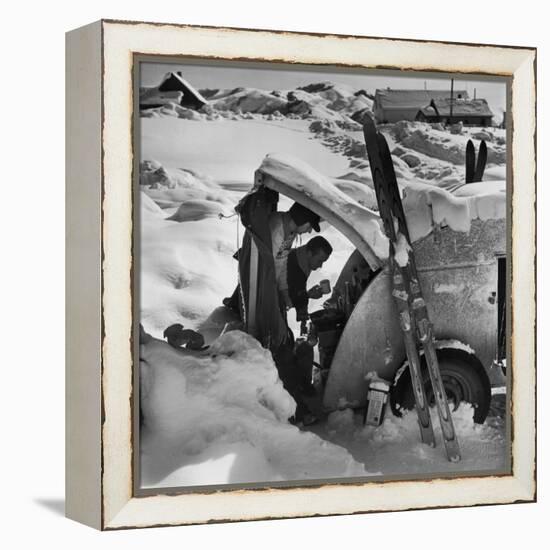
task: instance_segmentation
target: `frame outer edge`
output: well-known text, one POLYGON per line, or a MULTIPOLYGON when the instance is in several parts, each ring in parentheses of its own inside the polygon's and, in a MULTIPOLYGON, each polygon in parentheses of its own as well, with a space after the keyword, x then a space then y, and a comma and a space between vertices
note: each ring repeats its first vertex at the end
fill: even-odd
POLYGON ((535 71, 536 52, 531 50, 525 57, 524 62, 515 70, 512 88, 513 136, 512 143, 513 151, 512 240, 512 367, 513 384, 512 393, 513 433, 512 449, 514 460, 513 474, 523 486, 526 499, 534 500, 536 493, 536 373, 535 341, 536 337, 536 279, 535 275, 536 241, 536 79, 535 71), (523 426, 520 432, 517 426, 523 426))
MULTIPOLYGON (((514 475, 476 480, 435 480, 425 484, 421 501, 418 492, 419 484, 413 482, 393 483, 392 499, 385 498, 388 488, 368 483, 361 487, 326 486, 321 491, 328 499, 320 501, 321 492, 313 489, 223 492, 217 495, 162 495, 132 499, 131 436, 131 372, 131 314, 130 275, 131 264, 131 192, 123 182, 131 182, 132 153, 129 118, 131 111, 131 73, 128 69, 132 53, 253 60, 268 60, 266 52, 278 45, 278 60, 300 63, 346 65, 346 59, 353 59, 353 66, 380 68, 377 62, 385 57, 384 48, 392 47, 388 68, 399 68, 399 53, 405 60, 402 65, 415 70, 427 70, 424 66, 415 66, 413 54, 429 49, 429 45, 405 45, 397 41, 359 39, 361 47, 344 38, 327 38, 322 51, 314 50, 319 38, 303 35, 305 50, 292 49, 300 36, 274 36, 268 32, 254 35, 259 50, 253 51, 254 40, 241 49, 237 44, 253 34, 246 32, 184 28, 162 28, 140 23, 130 25, 105 21, 105 111, 107 118, 104 129, 105 163, 105 184, 103 241, 105 246, 104 279, 105 339, 103 343, 104 365, 103 391, 105 396, 103 499, 105 513, 104 528, 111 529, 159 525, 244 520, 274 517, 293 517, 445 506, 444 507, 531 501, 534 497, 534 396, 533 274, 522 277, 521 269, 532 266, 534 254, 534 220, 529 220, 517 233, 528 240, 515 261, 514 272, 518 286, 527 283, 520 295, 529 301, 513 324, 515 328, 520 318, 530 326, 516 337, 521 344, 516 349, 527 372, 515 373, 521 381, 514 393, 518 416, 516 426, 522 423, 521 436, 514 441, 514 454, 526 451, 514 469, 514 475), (453 497, 441 504, 441 489, 452 489, 453 497), (395 491, 408 498, 396 503, 395 491), (235 498, 239 498, 239 508, 235 509, 235 498), (365 505, 365 497, 371 497, 370 504, 365 505), (349 501, 350 493, 358 497, 349 501)), ((481 47, 479 59, 459 58, 470 48, 455 46, 453 54, 435 66, 442 71, 480 72, 517 78, 518 85, 530 87, 533 82, 533 51, 481 47)), ((530 176, 534 159, 532 148, 535 123, 530 111, 535 105, 530 89, 513 105, 521 107, 514 117, 525 117, 526 130, 514 135, 514 177, 519 186, 526 184, 526 195, 513 202, 518 214, 533 215, 534 179, 530 176), (523 155, 524 162, 516 162, 523 155)), ((442 51, 450 54, 450 48, 437 44, 438 59, 442 51)), ((515 236, 514 254, 521 245, 515 236)))
POLYGON ((101 333, 102 329, 101 316, 101 125, 102 121, 101 74, 101 21, 66 33, 66 324, 66 381, 65 398, 66 408, 65 493, 66 503, 65 512, 67 517, 98 529, 102 528, 101 497, 101 333))

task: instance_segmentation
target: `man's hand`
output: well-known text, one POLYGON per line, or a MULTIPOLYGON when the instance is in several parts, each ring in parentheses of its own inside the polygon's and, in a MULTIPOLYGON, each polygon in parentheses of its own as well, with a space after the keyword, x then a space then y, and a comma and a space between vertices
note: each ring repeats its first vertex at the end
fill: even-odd
POLYGON ((323 292, 321 287, 319 286, 321 285, 316 285, 307 291, 308 298, 314 299, 318 299, 322 297, 323 296, 323 292))

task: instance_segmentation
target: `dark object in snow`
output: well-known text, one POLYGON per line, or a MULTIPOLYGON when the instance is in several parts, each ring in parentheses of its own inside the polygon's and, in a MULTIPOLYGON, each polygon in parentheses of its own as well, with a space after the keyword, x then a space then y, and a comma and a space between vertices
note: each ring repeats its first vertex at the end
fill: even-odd
POLYGON ((476 166, 474 177, 474 182, 482 181, 483 174, 485 169, 485 167, 487 160, 487 146, 485 140, 482 140, 480 146, 476 166))
POLYGON ((184 346, 188 349, 195 350, 200 350, 204 349, 204 337, 199 333, 190 329, 184 329, 183 325, 176 323, 165 329, 163 336, 168 342, 172 346, 176 348, 180 348, 184 346))
POLYGON ((418 349, 420 343, 423 349, 434 394, 443 438, 448 459, 453 462, 461 460, 460 451, 440 371, 433 339, 433 326, 430 320, 417 273, 416 264, 390 151, 384 136, 377 131, 372 119, 367 118, 364 125, 364 134, 373 181, 384 230, 390 242, 389 264, 395 305, 398 313, 411 376, 422 441, 434 447, 435 442, 428 404, 422 380, 421 365, 418 349), (400 247, 400 238, 405 238, 409 252, 406 265, 401 265, 396 257, 400 247))
POLYGON ((474 175, 475 169, 475 150, 473 142, 470 140, 468 140, 466 148, 465 165, 465 183, 469 183, 473 182, 474 175))
POLYGON ((390 388, 390 383, 382 378, 376 376, 371 378, 369 384, 369 389, 367 397, 367 405, 366 405, 363 417, 363 425, 368 424, 374 426, 380 426, 384 420, 386 404, 390 388))
POLYGON ((472 141, 468 139, 466 150, 465 183, 481 182, 482 180, 487 160, 487 146, 485 140, 482 139, 476 161, 476 154, 474 145, 472 141))

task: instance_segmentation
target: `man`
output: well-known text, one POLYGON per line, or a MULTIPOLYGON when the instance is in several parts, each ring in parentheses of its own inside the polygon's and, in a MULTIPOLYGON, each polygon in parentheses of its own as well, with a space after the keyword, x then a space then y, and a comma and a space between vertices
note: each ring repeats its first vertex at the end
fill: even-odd
MULTIPOLYGON (((290 251, 285 265, 287 288, 279 290, 281 296, 280 301, 285 310, 291 308, 296 309, 296 320, 302 322, 303 327, 308 317, 308 305, 309 299, 319 299, 323 294, 322 289, 317 285, 307 290, 307 280, 312 271, 319 269, 328 259, 333 251, 329 242, 321 236, 316 236, 302 246, 290 251)), ((316 343, 301 339, 295 343, 291 340, 279 348, 274 357, 280 377, 285 388, 293 397, 298 405, 293 421, 309 424, 316 420, 305 401, 304 396, 312 396, 315 392, 311 382, 313 362, 313 347, 316 343)))
MULTIPOLYGON (((294 241, 298 235, 308 233, 313 229, 318 233, 320 230, 319 223, 320 217, 310 210, 298 203, 294 203, 290 209, 286 212, 274 212, 269 215, 268 222, 271 238, 271 248, 275 265, 275 277, 277 281, 283 279, 285 282, 280 284, 286 288, 286 262, 287 257, 294 241)), ((224 299, 222 304, 240 314, 238 286, 230 297, 224 299)))
POLYGON ((288 212, 275 212, 269 216, 269 225, 271 233, 273 257, 275 261, 280 260, 288 254, 297 235, 301 234, 310 233, 313 228, 318 233, 320 230, 319 223, 320 217, 310 210, 298 203, 294 203, 288 212))
POLYGON ((288 308, 295 308, 297 321, 305 321, 308 317, 308 299, 319 299, 323 294, 321 288, 317 285, 307 290, 307 280, 312 271, 319 269, 329 258, 333 249, 329 242, 321 236, 315 236, 304 245, 290 251, 286 260, 286 278, 282 278, 277 284, 285 285, 279 287, 282 303, 288 308))

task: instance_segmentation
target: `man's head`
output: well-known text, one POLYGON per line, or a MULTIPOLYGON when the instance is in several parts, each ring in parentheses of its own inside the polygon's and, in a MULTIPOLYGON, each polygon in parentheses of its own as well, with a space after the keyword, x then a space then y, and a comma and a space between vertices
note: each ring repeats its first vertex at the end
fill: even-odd
POLYGON ((296 226, 296 231, 298 234, 309 233, 312 228, 317 232, 321 231, 319 225, 320 216, 298 203, 294 203, 288 211, 292 220, 296 226))
POLYGON ((332 253, 332 247, 326 239, 320 236, 316 236, 307 242, 305 246, 307 251, 307 255, 310 269, 313 270, 319 269, 332 253))

